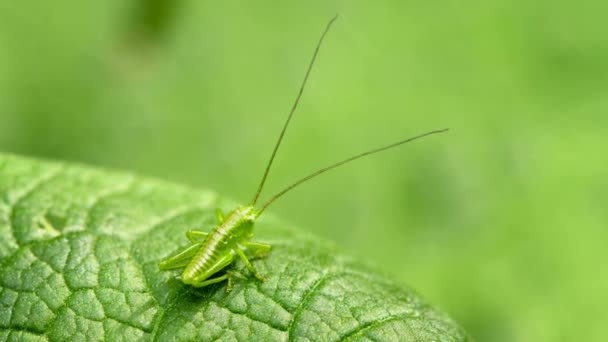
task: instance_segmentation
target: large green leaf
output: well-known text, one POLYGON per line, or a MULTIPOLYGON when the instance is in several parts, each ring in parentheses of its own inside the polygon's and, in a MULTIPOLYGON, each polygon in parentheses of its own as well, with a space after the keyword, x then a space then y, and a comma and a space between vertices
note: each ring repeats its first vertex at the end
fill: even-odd
MULTIPOLYGON (((39 161, 14 156, 0 155, 0 325, 0 340, 291 340, 439 340, 446 341, 467 340, 465 332, 449 318, 428 304, 413 292, 349 258, 337 254, 332 247, 289 226, 270 215, 262 216, 256 224, 256 239, 273 245, 274 249, 268 257, 253 262, 267 280, 263 283, 250 279, 237 279, 233 290, 227 293, 223 284, 197 289, 182 284, 173 272, 159 272, 157 262, 185 243, 184 233, 188 228, 210 228, 214 221, 214 207, 219 206, 229 210, 230 203, 220 200, 214 193, 195 191, 156 180, 142 179, 129 174, 104 172, 86 167, 39 161)), ((242 264, 232 266, 245 273, 242 264)))

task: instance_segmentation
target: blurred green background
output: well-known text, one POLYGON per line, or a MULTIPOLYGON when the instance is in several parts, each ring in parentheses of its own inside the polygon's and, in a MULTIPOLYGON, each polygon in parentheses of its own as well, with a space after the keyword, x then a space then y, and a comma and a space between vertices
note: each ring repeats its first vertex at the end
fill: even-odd
POLYGON ((138 1, 1 2, 0 7, 0 151, 128 170, 214 190, 229 197, 249 202, 301 80, 315 44, 327 21, 337 12, 341 16, 327 38, 299 108, 275 163, 263 198, 313 170, 351 154, 430 129, 451 127, 450 133, 433 137, 353 164, 323 176, 287 195, 269 211, 332 241, 343 250, 377 264, 448 312, 480 341, 605 341, 608 297, 608 210, 607 116, 608 104, 608 3, 599 0, 561 1, 292 1, 222 2, 142 0, 138 1))

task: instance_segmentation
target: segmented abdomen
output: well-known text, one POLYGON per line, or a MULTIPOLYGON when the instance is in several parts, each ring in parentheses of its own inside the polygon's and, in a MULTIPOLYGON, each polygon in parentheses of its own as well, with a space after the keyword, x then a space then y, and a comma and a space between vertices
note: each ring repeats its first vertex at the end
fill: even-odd
MULTIPOLYGON (((231 241, 232 234, 226 232, 219 227, 217 229, 213 230, 204 242, 196 255, 192 258, 191 262, 187 265, 182 274, 182 280, 190 280, 206 272, 228 253, 231 253, 231 241)), ((207 277, 199 280, 203 280, 207 277)))

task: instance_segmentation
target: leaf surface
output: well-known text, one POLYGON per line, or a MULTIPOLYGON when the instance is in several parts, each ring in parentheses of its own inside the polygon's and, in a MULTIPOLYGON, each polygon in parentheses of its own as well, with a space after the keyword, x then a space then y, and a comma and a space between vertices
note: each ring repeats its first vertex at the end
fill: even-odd
MULTIPOLYGON (((358 341, 370 340, 459 341, 468 339, 466 333, 447 316, 431 306, 410 290, 350 258, 341 255, 331 246, 294 228, 267 214, 256 221, 255 240, 272 244, 274 250, 266 257, 252 262, 267 279, 264 283, 250 278, 236 279, 234 289, 226 294, 225 283, 198 289, 183 285, 176 277, 177 272, 159 272, 157 263, 187 242, 184 233, 193 228, 208 230, 214 225, 214 210, 217 205, 227 211, 233 203, 220 199, 213 192, 195 191, 169 183, 75 165, 68 165, 0 154, 0 340, 58 341, 67 340, 140 340, 183 341, 187 340, 358 341)), ((248 274, 240 262, 231 266, 238 272, 248 274)))

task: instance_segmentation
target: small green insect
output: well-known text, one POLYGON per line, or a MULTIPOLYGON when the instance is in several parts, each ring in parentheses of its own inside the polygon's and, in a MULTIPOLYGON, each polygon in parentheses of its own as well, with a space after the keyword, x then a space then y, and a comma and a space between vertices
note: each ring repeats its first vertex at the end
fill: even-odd
POLYGON ((377 153, 429 135, 444 132, 448 129, 430 131, 392 144, 361 153, 321 169, 297 181, 273 196, 257 209, 255 207, 278 149, 291 119, 297 106, 323 40, 337 16, 330 20, 317 44, 298 94, 280 134, 253 199, 249 205, 238 207, 225 216, 220 209, 215 210, 218 224, 208 233, 191 229, 185 234, 192 244, 181 249, 171 256, 160 262, 159 267, 162 271, 183 268, 180 278, 183 283, 197 287, 202 287, 228 280, 228 291, 232 285, 232 273, 224 269, 233 263, 237 257, 241 259, 245 266, 258 280, 263 281, 264 277, 257 272, 249 259, 265 255, 271 250, 271 245, 263 243, 251 241, 253 234, 253 226, 255 221, 270 204, 295 187, 327 171, 365 156, 377 153), (224 270, 224 274, 217 274, 224 270))

